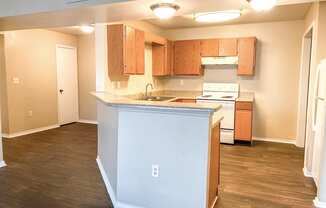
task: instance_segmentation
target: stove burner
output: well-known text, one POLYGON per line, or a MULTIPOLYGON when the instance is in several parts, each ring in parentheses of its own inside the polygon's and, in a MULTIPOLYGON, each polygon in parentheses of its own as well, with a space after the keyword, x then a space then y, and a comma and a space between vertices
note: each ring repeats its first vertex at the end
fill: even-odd
POLYGON ((233 96, 222 96, 221 98, 229 99, 234 98, 233 96))

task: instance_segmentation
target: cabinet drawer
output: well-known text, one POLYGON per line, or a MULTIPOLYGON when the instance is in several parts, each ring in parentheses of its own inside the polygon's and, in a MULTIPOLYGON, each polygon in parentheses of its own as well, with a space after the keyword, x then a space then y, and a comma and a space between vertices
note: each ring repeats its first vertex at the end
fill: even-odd
POLYGON ((250 112, 253 108, 253 103, 249 102, 236 102, 236 110, 250 110, 250 112))

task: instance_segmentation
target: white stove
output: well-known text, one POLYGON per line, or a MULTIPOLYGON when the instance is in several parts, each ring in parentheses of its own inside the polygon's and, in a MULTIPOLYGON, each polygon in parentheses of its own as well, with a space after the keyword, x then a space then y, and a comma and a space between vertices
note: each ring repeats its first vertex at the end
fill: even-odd
POLYGON ((203 95, 197 97, 197 102, 217 103, 222 105, 222 109, 215 113, 214 116, 222 116, 225 118, 221 122, 221 143, 234 144, 234 122, 235 106, 235 102, 239 95, 239 84, 233 83, 204 83, 203 88, 203 95))

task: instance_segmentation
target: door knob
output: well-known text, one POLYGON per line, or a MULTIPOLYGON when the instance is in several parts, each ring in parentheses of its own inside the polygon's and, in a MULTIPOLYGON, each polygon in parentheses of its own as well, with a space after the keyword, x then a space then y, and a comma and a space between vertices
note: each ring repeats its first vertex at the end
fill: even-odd
POLYGON ((61 89, 58 91, 62 94, 64 91, 65 90, 61 89))

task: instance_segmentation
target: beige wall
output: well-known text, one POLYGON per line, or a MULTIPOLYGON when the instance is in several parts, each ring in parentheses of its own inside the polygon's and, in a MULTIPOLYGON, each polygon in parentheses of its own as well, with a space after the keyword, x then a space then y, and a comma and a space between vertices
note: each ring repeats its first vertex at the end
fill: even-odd
POLYGON ((0 35, 0 95, 1 93, 0 100, 0 113, 1 117, 0 122, 0 164, 3 160, 2 135, 3 130, 2 129, 2 122, 3 108, 2 110, 3 104, 6 102, 1 102, 7 97, 2 94, 6 91, 4 89, 5 85, 4 73, 3 74, 5 67, 4 44, 4 36, 2 35, 0 35))
POLYGON ((77 47, 77 38, 73 36, 51 31, 43 30, 24 30, 22 31, 5 32, 5 59, 7 87, 8 119, 8 126, 3 125, 5 129, 4 133, 12 133, 30 129, 58 124, 56 72, 56 44, 63 44, 77 47), (13 84, 13 77, 20 78, 20 84, 13 84), (29 116, 29 111, 33 112, 33 116, 29 116))
POLYGON ((317 56, 317 62, 319 62, 324 59, 326 58, 326 2, 320 2, 319 14, 318 23, 318 37, 317 56))
POLYGON ((254 77, 238 77, 235 70, 206 70, 203 77, 192 77, 168 78, 164 80, 164 88, 175 90, 201 90, 203 82, 236 82, 240 83, 241 91, 248 91, 255 92, 254 133, 255 138, 256 137, 296 139, 296 129, 298 85, 300 66, 301 41, 304 25, 304 21, 291 21, 289 22, 280 22, 224 26, 200 28, 180 29, 167 31, 166 34, 169 38, 174 40, 183 39, 195 39, 221 37, 237 37, 256 36, 258 39, 256 73, 254 77))
POLYGON ((96 82, 95 59, 95 37, 94 33, 89 35, 82 35, 78 36, 78 65, 79 99, 79 119, 84 120, 96 121, 96 101, 92 95, 91 96, 89 92, 96 91, 96 82))
POLYGON ((7 89, 6 70, 5 66, 5 62, 4 35, 1 35, 0 38, 0 86, 1 98, 0 96, 1 102, 1 120, 2 132, 8 132, 8 124, 9 126, 8 119, 8 106, 7 89))

